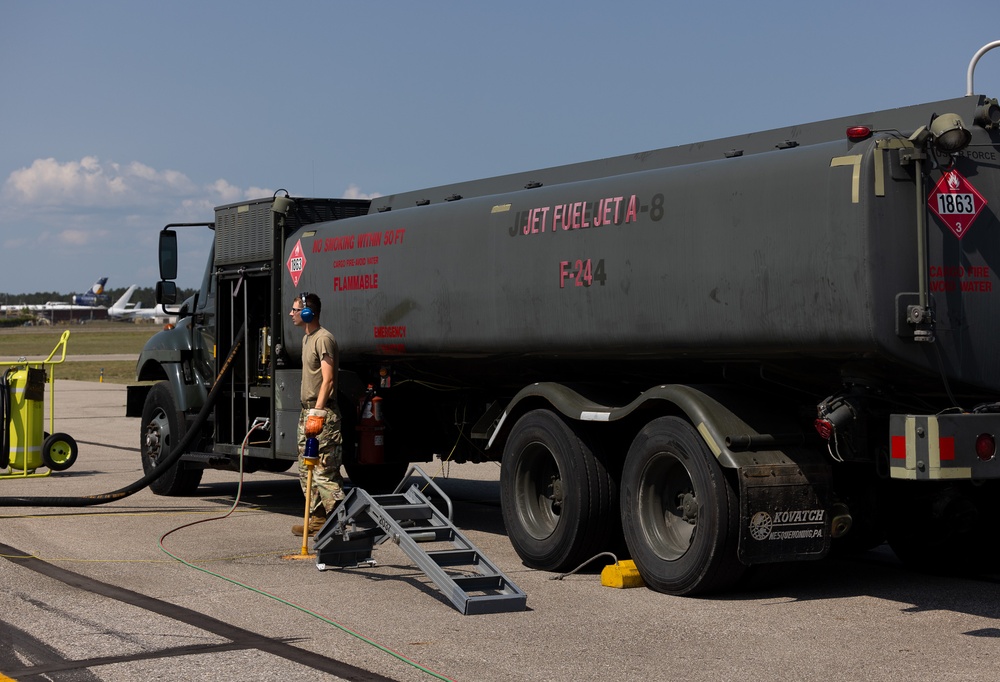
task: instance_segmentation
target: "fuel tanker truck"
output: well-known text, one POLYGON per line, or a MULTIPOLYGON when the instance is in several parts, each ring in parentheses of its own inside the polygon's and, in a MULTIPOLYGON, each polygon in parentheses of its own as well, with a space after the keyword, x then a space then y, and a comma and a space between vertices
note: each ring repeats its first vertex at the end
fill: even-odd
MULTIPOLYGON (((527 567, 565 571, 603 551, 627 552, 650 589, 686 596, 732 588, 752 566, 821 558, 833 551, 869 549, 887 540, 904 562, 934 571, 995 569, 1000 520, 1000 346, 1000 104, 973 91, 974 63, 999 40, 976 53, 964 97, 364 200, 306 198, 280 190, 273 196, 216 208, 213 245, 200 291, 178 307, 179 323, 151 338, 138 360, 137 379, 155 384, 129 389, 129 414, 140 416, 142 465, 150 471, 191 426, 237 337, 245 339, 208 419, 181 459, 152 485, 158 494, 190 493, 208 467, 283 470, 297 458, 301 333, 286 314, 295 296, 312 291, 322 299, 321 323, 335 334, 341 353, 337 400, 344 417, 344 466, 353 486, 376 488, 395 485, 410 463, 439 457, 455 462, 499 461, 502 511, 509 539, 527 567), (254 422, 271 427, 257 442, 243 443, 254 422)), ((176 305, 177 225, 161 231, 159 302, 176 305)))

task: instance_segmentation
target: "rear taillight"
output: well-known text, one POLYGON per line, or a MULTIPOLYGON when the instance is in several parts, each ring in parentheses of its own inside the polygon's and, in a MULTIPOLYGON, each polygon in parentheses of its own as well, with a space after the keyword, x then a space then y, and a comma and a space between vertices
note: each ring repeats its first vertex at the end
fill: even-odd
POLYGON ((814 428, 823 440, 830 440, 834 431, 834 426, 829 419, 817 418, 814 422, 814 428))
POLYGON ((977 436, 975 443, 976 454, 981 461, 989 461, 993 459, 996 453, 996 444, 995 437, 991 434, 983 433, 977 436))

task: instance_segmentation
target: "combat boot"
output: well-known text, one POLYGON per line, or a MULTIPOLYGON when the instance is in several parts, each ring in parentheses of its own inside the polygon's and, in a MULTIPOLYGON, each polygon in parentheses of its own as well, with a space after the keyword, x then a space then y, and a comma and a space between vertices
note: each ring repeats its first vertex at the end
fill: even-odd
MULTIPOLYGON (((308 533, 310 537, 320 530, 326 522, 326 516, 314 515, 310 517, 308 528, 308 533)), ((303 524, 292 525, 292 534, 298 537, 302 537, 303 533, 303 524)))

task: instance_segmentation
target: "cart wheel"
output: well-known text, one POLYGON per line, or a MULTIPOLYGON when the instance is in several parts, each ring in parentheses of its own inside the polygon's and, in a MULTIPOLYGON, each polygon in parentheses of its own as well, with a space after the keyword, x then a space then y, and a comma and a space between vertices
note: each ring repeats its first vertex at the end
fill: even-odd
POLYGON ((56 433, 47 437, 43 443, 41 455, 43 463, 52 471, 63 471, 71 467, 76 461, 78 454, 78 447, 76 441, 66 433, 56 433))

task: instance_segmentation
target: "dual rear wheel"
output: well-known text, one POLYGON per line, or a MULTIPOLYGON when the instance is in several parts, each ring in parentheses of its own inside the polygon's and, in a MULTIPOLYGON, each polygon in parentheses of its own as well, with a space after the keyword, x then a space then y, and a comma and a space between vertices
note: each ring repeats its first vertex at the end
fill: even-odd
POLYGON ((526 565, 543 570, 561 571, 570 569, 598 553, 609 550, 619 534, 617 511, 617 487, 600 453, 559 415, 551 411, 538 409, 527 413, 518 420, 506 445, 501 470, 501 497, 504 520, 511 542, 526 565))
POLYGON ((504 520, 513 546, 526 565, 543 570, 566 571, 604 551, 617 551, 622 535, 645 583, 654 590, 673 594, 688 595, 723 589, 738 580, 744 568, 736 556, 739 514, 735 493, 715 458, 689 423, 673 416, 654 419, 639 432, 628 451, 620 478, 607 459, 610 454, 595 446, 585 433, 550 410, 533 410, 516 422, 505 449, 501 472, 501 492, 504 520))
POLYGON ((622 477, 622 519, 625 537, 632 556, 646 584, 654 590, 671 594, 690 595, 721 590, 731 586, 739 579, 745 568, 737 559, 739 509, 736 496, 721 467, 693 427, 678 417, 660 417, 648 423, 635 438, 627 455, 622 477))

